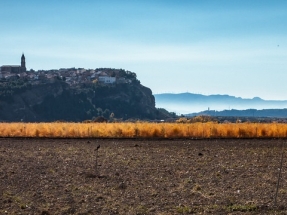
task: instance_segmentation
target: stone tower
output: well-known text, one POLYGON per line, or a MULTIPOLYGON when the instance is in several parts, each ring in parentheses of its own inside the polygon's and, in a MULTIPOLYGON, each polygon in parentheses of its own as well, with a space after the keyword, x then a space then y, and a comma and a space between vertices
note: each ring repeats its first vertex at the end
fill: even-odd
POLYGON ((26 65, 24 53, 23 53, 21 57, 21 72, 26 72, 26 65))

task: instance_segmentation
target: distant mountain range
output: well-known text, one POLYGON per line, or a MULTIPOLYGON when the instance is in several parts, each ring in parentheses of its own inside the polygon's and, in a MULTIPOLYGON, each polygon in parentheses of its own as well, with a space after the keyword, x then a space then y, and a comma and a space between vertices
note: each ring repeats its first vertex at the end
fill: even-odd
POLYGON ((234 109, 230 110, 226 110, 220 111, 208 110, 196 113, 186 114, 185 115, 185 116, 190 117, 204 115, 218 117, 239 117, 237 118, 245 117, 266 118, 264 117, 271 118, 287 118, 287 109, 267 109, 259 110, 253 109, 241 110, 237 110, 234 109))
POLYGON ((178 114, 186 114, 195 113, 208 110, 222 111, 223 110, 230 110, 234 109, 238 110, 255 109, 259 110, 268 109, 282 109, 287 108, 287 100, 264 100, 258 97, 255 97, 251 99, 247 99, 228 95, 205 95, 189 93, 171 94, 173 93, 166 93, 162 94, 154 94, 156 103, 156 107, 164 108, 170 111, 174 112, 178 114))

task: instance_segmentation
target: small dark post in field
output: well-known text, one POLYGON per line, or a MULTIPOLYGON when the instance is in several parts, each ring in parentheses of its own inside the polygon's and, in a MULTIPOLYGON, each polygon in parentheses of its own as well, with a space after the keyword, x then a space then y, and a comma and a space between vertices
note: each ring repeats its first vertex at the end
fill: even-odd
POLYGON ((212 134, 212 130, 210 126, 210 133, 209 138, 211 138, 212 134))
POLYGON ((24 137, 26 137, 26 126, 23 127, 24 137))
POLYGON ((274 201, 274 207, 276 207, 277 203, 277 198, 279 186, 282 173, 283 160, 284 148, 284 142, 282 142, 282 152, 281 157, 280 168, 279 170, 277 183, 276 187, 276 191, 274 201))
POLYGON ((98 151, 100 147, 100 146, 99 144, 95 150, 96 154, 95 166, 96 174, 98 174, 98 160, 97 162, 98 158, 98 151))

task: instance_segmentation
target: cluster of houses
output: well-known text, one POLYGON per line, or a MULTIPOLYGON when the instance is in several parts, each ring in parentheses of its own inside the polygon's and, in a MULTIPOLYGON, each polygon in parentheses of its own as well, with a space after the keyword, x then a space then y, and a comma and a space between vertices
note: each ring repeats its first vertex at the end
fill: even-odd
POLYGON ((16 66, 6 65, 0 67, 0 79, 5 80, 11 80, 24 79, 28 80, 32 84, 39 84, 45 82, 49 82, 51 83, 57 80, 61 80, 67 83, 72 86, 82 83, 92 83, 107 84, 126 83, 130 83, 133 81, 130 79, 125 77, 123 74, 125 74, 125 71, 121 69, 100 69, 68 68, 64 68, 57 70, 43 70, 33 71, 35 70, 26 71, 25 58, 23 53, 21 60, 21 66, 16 66))

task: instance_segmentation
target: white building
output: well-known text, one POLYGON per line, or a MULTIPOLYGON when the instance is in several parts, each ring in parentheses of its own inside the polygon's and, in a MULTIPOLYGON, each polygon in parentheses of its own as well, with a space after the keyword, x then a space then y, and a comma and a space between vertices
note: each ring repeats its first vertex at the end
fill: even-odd
POLYGON ((104 76, 99 76, 98 81, 102 83, 108 84, 112 84, 116 82, 116 77, 104 76))

